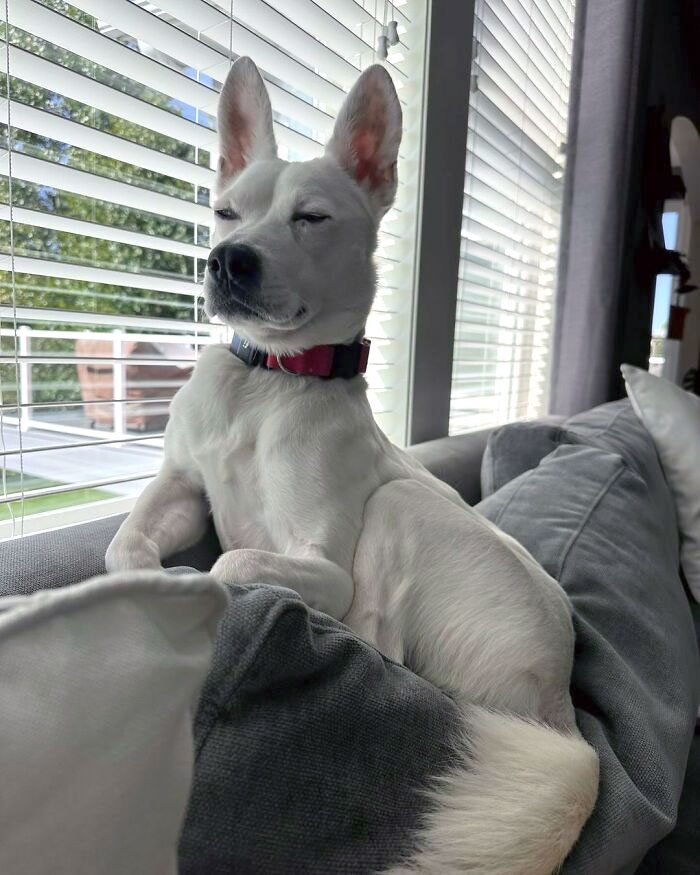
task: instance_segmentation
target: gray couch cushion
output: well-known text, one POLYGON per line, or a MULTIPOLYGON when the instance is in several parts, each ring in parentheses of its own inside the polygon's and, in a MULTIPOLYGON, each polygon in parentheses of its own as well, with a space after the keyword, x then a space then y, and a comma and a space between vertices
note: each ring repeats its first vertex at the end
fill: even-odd
POLYGON ((427 801, 421 793, 432 776, 446 768, 459 723, 456 708, 444 694, 358 639, 344 625, 311 610, 292 591, 268 586, 230 587, 231 603, 219 629, 212 670, 205 686, 195 724, 197 755, 194 783, 180 848, 180 875, 259 875, 371 873, 399 860, 411 849, 412 835, 427 801))
POLYGON ((636 471, 647 484, 654 499, 660 502, 658 510, 667 521, 669 532, 673 529, 673 539, 677 541, 675 506, 672 496, 668 489, 653 441, 635 413, 629 401, 625 400, 608 403, 576 415, 558 424, 551 424, 540 420, 507 424, 493 431, 489 437, 482 461, 481 477, 482 497, 485 498, 524 472, 532 469, 559 445, 574 444, 597 447, 620 455, 632 470, 636 471))
POLYGON ((561 440, 562 427, 535 420, 505 425, 494 430, 490 435, 482 458, 481 473, 481 497, 486 498, 524 472, 536 467, 542 459, 556 448, 561 440))
POLYGON ((686 772, 686 777, 679 805, 677 825, 671 834, 650 850, 637 870, 637 875, 696 875, 700 864, 700 734, 696 733, 692 744, 686 772))
POLYGON ((504 439, 504 430, 491 444, 492 483, 498 484, 499 447, 510 453, 517 444, 525 471, 479 504, 478 509, 521 542, 564 587, 572 601, 577 640, 572 690, 581 731, 599 752, 602 765, 599 804, 563 869, 567 875, 609 875, 634 871, 647 850, 673 828, 694 723, 700 677, 693 622, 678 576, 678 540, 672 504, 648 437, 625 405, 605 405, 588 422, 568 423, 566 429, 517 428, 518 441, 504 439), (537 465, 538 451, 550 449, 537 465), (522 446, 530 436, 536 447, 522 446))
MULTIPOLYGON (((24 595, 40 590, 60 588, 105 573, 104 553, 126 514, 120 514, 17 539, 0 542, 0 566, 4 573, 0 577, 0 595, 24 595)), ((195 545, 171 557, 163 563, 168 568, 182 566, 201 571, 208 571, 220 553, 220 545, 211 524, 202 539, 195 545)))
MULTIPOLYGON (((650 850, 637 871, 639 875, 665 875, 669 873, 676 875, 696 875, 700 856, 700 718, 696 725, 696 732, 691 746, 682 794, 679 802, 677 823, 672 833, 650 850)), ((700 642, 700 605, 693 598, 689 602, 694 619, 697 638, 700 642)))

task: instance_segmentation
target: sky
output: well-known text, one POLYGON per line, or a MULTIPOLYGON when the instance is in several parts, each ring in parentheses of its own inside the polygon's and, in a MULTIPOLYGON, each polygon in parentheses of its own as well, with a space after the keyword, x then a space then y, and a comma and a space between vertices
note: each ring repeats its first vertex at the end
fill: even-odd
MULTIPOLYGON (((655 289, 654 306, 652 326, 652 335, 658 337, 666 337, 673 284, 673 277, 665 274, 657 277, 655 289)), ((665 245, 667 249, 675 249, 677 244, 679 217, 679 212, 665 212, 662 218, 665 245)))

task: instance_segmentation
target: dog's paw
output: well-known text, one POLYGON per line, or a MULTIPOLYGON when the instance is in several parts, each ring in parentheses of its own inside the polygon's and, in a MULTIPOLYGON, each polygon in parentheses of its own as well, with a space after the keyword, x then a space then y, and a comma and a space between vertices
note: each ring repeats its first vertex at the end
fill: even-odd
POLYGON ((106 570, 111 573, 116 571, 150 569, 161 569, 161 565, 159 549, 156 543, 139 532, 131 533, 123 533, 119 532, 110 544, 105 557, 106 570))
POLYGON ((212 567, 209 573, 213 577, 220 583, 229 584, 244 584, 252 581, 247 579, 250 575, 251 570, 249 562, 246 562, 245 555, 248 551, 239 549, 227 551, 221 554, 212 567))
POLYGON ((219 583, 244 585, 255 584, 269 584, 288 588, 297 592, 308 606, 340 620, 349 612, 354 596, 354 583, 349 574, 327 559, 315 558, 301 559, 254 549, 237 549, 223 553, 209 572, 219 583))

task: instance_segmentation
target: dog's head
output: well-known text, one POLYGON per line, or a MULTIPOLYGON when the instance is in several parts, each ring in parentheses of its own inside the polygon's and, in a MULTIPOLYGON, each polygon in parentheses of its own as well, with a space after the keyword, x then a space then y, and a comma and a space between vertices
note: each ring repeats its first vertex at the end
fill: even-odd
POLYGON ((217 315, 255 344, 274 353, 290 352, 323 343, 348 342, 363 332, 376 287, 373 260, 379 222, 393 201, 397 187, 396 164, 401 134, 401 110, 391 79, 383 67, 376 65, 364 70, 343 104, 323 157, 303 162, 290 163, 277 159, 270 102, 261 77, 252 60, 241 57, 231 68, 220 97, 218 115, 220 153, 214 202, 215 233, 204 282, 205 310, 210 317, 217 315))

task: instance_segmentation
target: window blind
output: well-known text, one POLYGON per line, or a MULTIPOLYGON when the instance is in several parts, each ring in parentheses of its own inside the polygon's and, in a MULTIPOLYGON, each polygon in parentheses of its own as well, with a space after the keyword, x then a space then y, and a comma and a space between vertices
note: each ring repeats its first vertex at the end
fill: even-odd
POLYGON ((545 414, 565 157, 575 0, 476 0, 469 106, 468 132, 449 431, 453 434, 545 414))
POLYGON ((158 4, 137 0, 8 0, 3 13, 0 82, 0 449, 1 455, 0 538, 126 510, 159 467, 169 399, 188 377, 201 346, 226 340, 226 330, 205 320, 199 300, 212 223, 209 198, 216 162, 216 98, 233 58, 246 53, 256 61, 269 87, 280 157, 298 161, 320 155, 342 101, 361 69, 375 61, 374 49, 383 24, 396 19, 400 38, 385 61, 405 109, 398 201, 383 221, 377 258, 379 290, 367 331, 373 341, 368 378, 372 407, 381 426, 396 442, 404 441, 423 74, 425 0, 392 3, 349 0, 159 0, 158 4))

